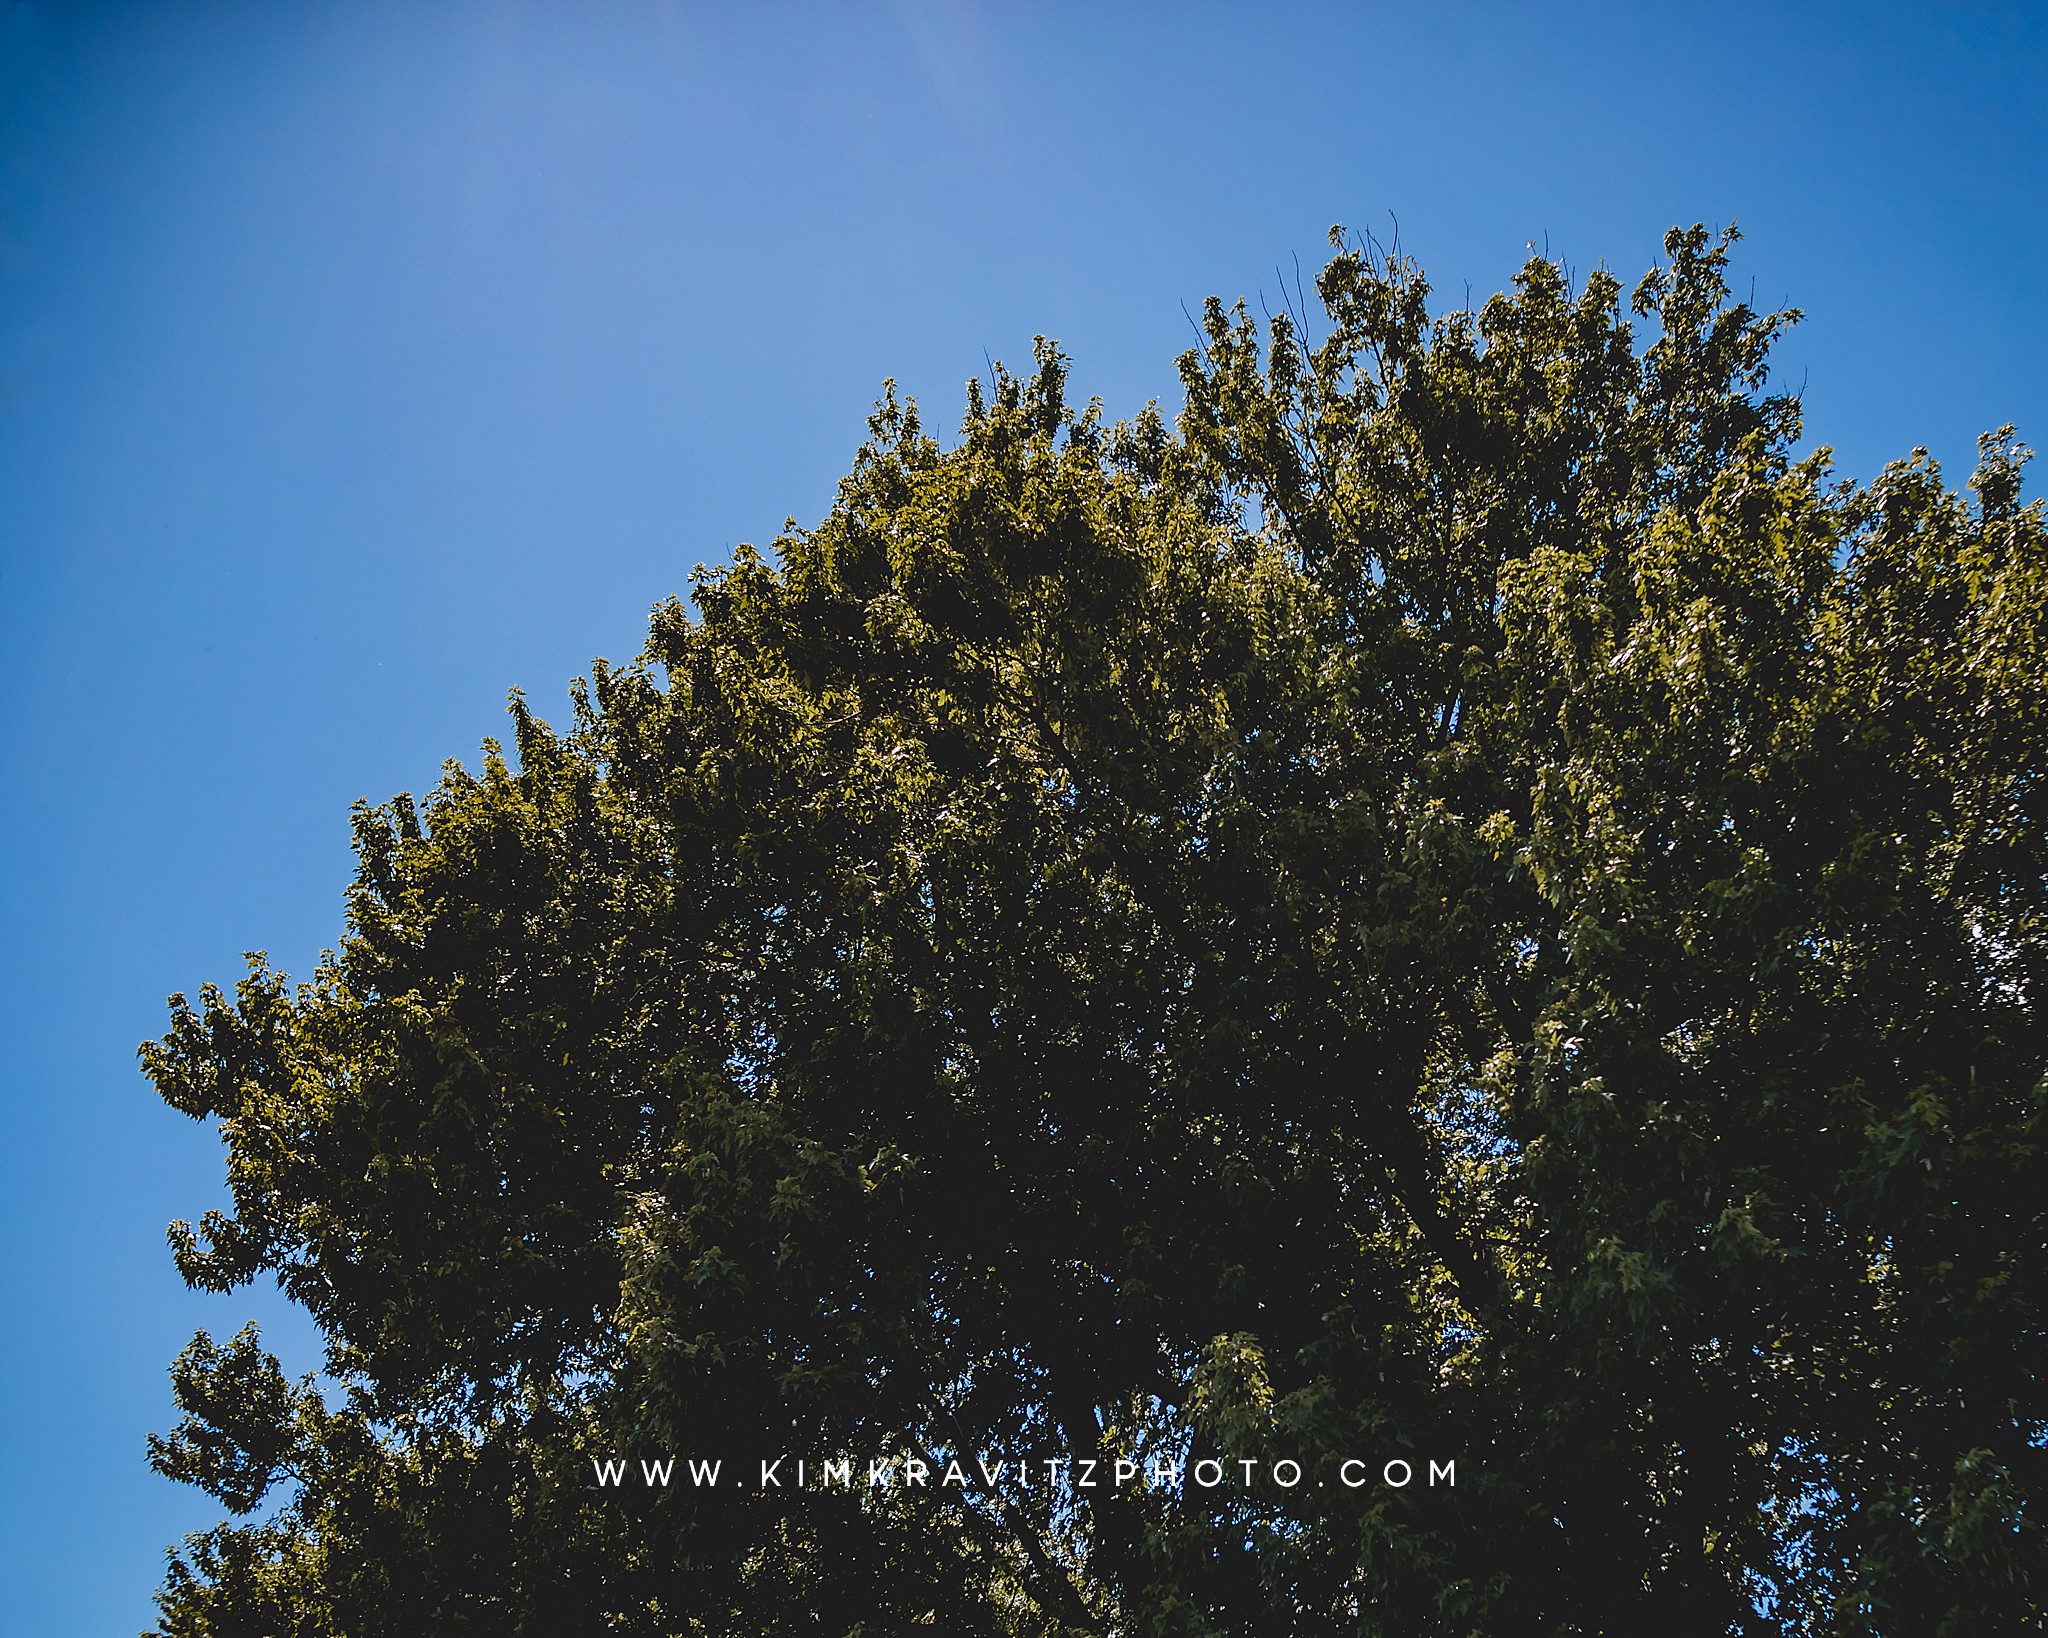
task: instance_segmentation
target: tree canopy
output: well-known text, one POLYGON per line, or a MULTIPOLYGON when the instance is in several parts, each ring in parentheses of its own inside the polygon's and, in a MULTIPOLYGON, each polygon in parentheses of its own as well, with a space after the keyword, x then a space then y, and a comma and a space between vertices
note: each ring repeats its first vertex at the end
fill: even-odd
POLYGON ((2010 427, 1986 438, 1966 496, 1920 451, 1865 485, 1837 481, 1766 372, 1783 314, 1731 299, 1728 241, 1691 228, 1635 288, 1536 258, 1477 311, 1441 312, 1411 261, 1338 234, 1314 292, 1265 324, 1212 299, 1180 367, 1185 411, 1113 424, 1071 401, 1061 352, 975 385, 950 446, 890 390, 827 518, 697 576, 630 666, 596 665, 559 730, 513 698, 513 746, 355 817, 359 865, 338 950, 297 987, 258 958, 230 996, 207 986, 142 1058, 164 1099, 222 1130, 234 1210, 171 1231, 179 1271, 209 1291, 273 1276, 326 1337, 325 1381, 290 1379, 253 1334, 194 1341, 172 1369, 182 1420, 151 1457, 236 1515, 173 1554, 159 1631, 177 1638, 549 1633, 684 1634, 1913 1634, 2037 1630, 2044 1616, 2043 1079, 2048 1059, 2048 538, 2010 427), (1117 1487, 866 1484, 868 1456, 1134 1466, 1117 1487), (752 1463, 779 1454, 861 1461, 851 1486, 757 1487, 752 1463), (641 1483, 642 1458, 722 1459, 746 1484, 641 1483), (1192 1483, 1202 1460, 1259 1465, 1241 1484, 1192 1483))

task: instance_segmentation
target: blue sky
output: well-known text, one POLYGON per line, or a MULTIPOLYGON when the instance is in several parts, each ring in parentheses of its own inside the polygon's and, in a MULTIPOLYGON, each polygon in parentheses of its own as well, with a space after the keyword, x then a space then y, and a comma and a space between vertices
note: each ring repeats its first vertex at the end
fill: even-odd
POLYGON ((886 375, 951 426, 968 376, 1053 334, 1113 415, 1177 398, 1173 363, 1205 294, 1278 296, 1280 266, 1318 266, 1331 221, 1399 235, 1453 303, 1498 287, 1533 245, 1634 279, 1671 222, 1742 223, 1739 281, 1810 316, 1781 352, 1780 378, 1804 387, 1809 433, 1858 478, 1921 444, 1965 477, 1977 432, 2009 420, 2042 439, 2048 12, 2027 8, 974 5, 338 4, 8 4, 0 12, 0 996, 0 1576, 12 1628, 56 1637, 143 1627, 167 1542, 216 1516, 207 1500, 148 1473, 142 1437, 171 1421, 165 1365, 199 1324, 224 1335, 255 1315, 295 1369, 315 1363, 313 1338, 269 1293, 187 1294, 164 1251, 164 1225, 220 1202, 214 1138, 155 1103, 133 1062, 171 990, 233 980, 248 947, 301 974, 340 931, 350 802, 430 785, 444 757, 472 757, 516 684, 548 715, 593 656, 630 657, 655 599, 683 589, 690 567, 823 513, 886 375))

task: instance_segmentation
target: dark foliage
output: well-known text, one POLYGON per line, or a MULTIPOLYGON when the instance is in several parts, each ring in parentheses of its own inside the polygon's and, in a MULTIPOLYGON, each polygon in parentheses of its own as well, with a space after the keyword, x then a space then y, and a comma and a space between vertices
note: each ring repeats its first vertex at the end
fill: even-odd
POLYGON ((513 703, 517 753, 357 816, 360 867, 341 950, 297 990, 258 962, 230 999, 208 987, 143 1059, 165 1099, 223 1130, 236 1209, 172 1233, 181 1272, 208 1290, 274 1275, 328 1338, 327 1391, 289 1382, 252 1336, 194 1342, 173 1371, 184 1420, 151 1457, 246 1518, 189 1541, 160 1599, 174 1638, 493 1634, 1920 1634, 2037 1630, 2043 1622, 2043 1073, 2048 1050, 2048 536, 2008 429, 1988 439, 1967 500, 1920 454, 1863 488, 1833 483, 1765 369, 1783 315, 1730 302, 1723 241, 1688 230, 1635 291, 1537 259, 1478 312, 1434 316, 1411 264, 1339 240, 1314 325, 1208 306, 1178 428, 1071 409, 1059 352, 979 390, 950 450, 891 395, 827 520, 700 577, 630 668, 597 667, 563 733, 513 703), (1300 1460, 1310 1483, 904 1490, 596 1487, 592 1458, 883 1455, 1300 1460), (1347 1457, 1457 1460, 1456 1486, 1316 1483, 1347 1457))

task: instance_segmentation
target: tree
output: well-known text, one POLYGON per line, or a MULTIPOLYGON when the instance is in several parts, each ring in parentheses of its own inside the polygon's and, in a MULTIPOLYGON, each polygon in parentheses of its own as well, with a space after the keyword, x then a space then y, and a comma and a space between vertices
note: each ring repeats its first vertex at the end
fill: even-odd
POLYGON ((301 987, 256 960, 231 999, 209 987, 142 1056, 164 1098, 222 1129, 235 1210, 172 1231, 184 1278, 212 1291, 273 1275, 324 1331, 327 1384, 289 1381, 253 1335, 194 1342, 172 1371, 183 1420, 152 1458, 240 1515, 172 1556, 164 1634, 682 1633, 1908 1633, 2036 1630, 2043 1620, 2043 1069, 2048 1066, 2048 537, 2009 428, 1987 438, 1966 500, 1920 451, 1864 488, 1834 481, 1765 371, 1786 314, 1730 301, 1728 243, 1691 228, 1633 291, 1538 258, 1476 313, 1434 314, 1412 263, 1335 235, 1316 323, 1207 305, 1178 427, 1071 407, 1061 353, 979 388, 949 449, 890 391, 828 518, 696 578, 696 614, 664 603, 635 665, 595 668, 560 733, 513 698, 516 753, 358 815, 347 937, 301 987), (1025 1462, 1038 1485, 754 1487, 752 1463, 779 1454, 1025 1462), (603 1461, 673 1456, 747 1465, 745 1485, 602 1484, 603 1461), (1199 1462, 1259 1463, 1242 1483, 1195 1484, 1199 1462), (1081 1489, 1083 1459, 1136 1480, 1081 1489))

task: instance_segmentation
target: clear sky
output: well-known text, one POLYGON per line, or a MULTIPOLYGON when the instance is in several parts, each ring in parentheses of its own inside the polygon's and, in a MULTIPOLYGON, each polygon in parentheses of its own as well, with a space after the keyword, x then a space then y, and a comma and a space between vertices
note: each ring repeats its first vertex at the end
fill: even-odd
POLYGON ((171 1421, 165 1365, 201 1323, 224 1335, 255 1314, 294 1369, 316 1363, 311 1335, 263 1291, 202 1299, 181 1288, 163 1228, 221 1200, 214 1138, 156 1103, 133 1062, 171 990, 234 980, 248 947, 301 974, 340 931, 350 802, 428 786, 445 756, 472 757, 516 684, 548 715, 593 656, 630 657, 655 599, 684 589, 689 568, 824 511, 886 375, 949 427, 985 357, 1026 361, 1035 332, 1069 346, 1076 388, 1119 414, 1177 398, 1173 363, 1204 295, 1277 297, 1280 268, 1318 266, 1333 220, 1401 237, 1452 305, 1498 288, 1533 245, 1634 280, 1672 222, 1742 223, 1739 282, 1810 315, 1781 353, 1781 378, 1804 387, 1809 433, 1858 478, 1922 444, 1965 477, 1978 432, 2009 420, 2043 439, 2048 11, 2037 7, 1062 5, 921 0, 890 4, 0 3, 0 916, 0 1626, 60 1638, 141 1628, 167 1543, 216 1512, 147 1471, 142 1437, 171 1421))

